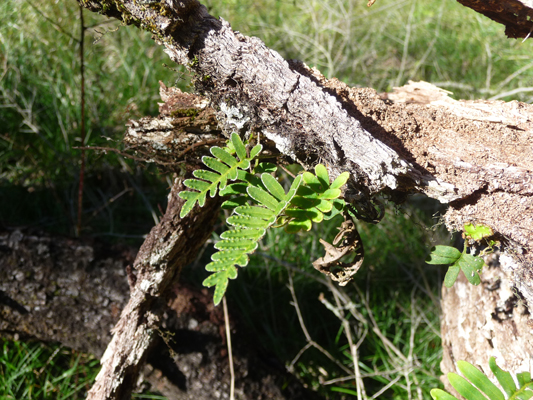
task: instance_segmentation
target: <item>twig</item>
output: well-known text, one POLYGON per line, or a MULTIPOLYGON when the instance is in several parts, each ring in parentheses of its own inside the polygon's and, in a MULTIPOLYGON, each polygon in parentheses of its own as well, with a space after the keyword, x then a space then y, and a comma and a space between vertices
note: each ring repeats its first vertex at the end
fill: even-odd
MULTIPOLYGON (((344 315, 340 306, 340 299, 333 290, 332 292, 338 305, 336 308, 321 294, 318 299, 341 320, 344 332, 349 345, 353 363, 355 383, 356 383, 357 397, 358 400, 362 400, 366 395, 364 388, 364 384, 362 380, 359 368, 358 351, 358 346, 354 344, 351 332, 351 328, 350 324, 344 315)), ((331 287, 333 285, 330 281, 331 287)))
POLYGON ((70 33, 65 30, 56 22, 50 18, 45 15, 41 10, 34 5, 28 0, 26 0, 26 4, 27 3, 39 14, 48 22, 55 27, 56 27, 56 29, 70 38, 76 41, 76 38, 70 34, 70 33))
POLYGON ((227 306, 226 295, 223 298, 223 309, 225 321, 226 334, 226 338, 228 350, 229 365, 230 371, 230 400, 234 400, 235 377, 234 370, 232 353, 231 334, 230 328, 229 317, 227 306))
POLYGON ((398 382, 401 377, 401 375, 398 375, 395 379, 391 381, 385 386, 372 396, 371 399, 375 399, 383 393, 393 385, 398 382))
POLYGON ((192 150, 197 147, 204 145, 208 145, 225 142, 227 140, 225 139, 208 139, 210 140, 205 140, 197 142, 191 145, 186 148, 180 153, 178 154, 177 159, 181 159, 186 153, 192 150))
MULTIPOLYGON (((120 150, 115 148, 98 146, 75 146, 77 147, 73 147, 73 149, 86 150, 90 150, 109 151, 114 152, 123 156, 131 159, 135 161, 144 162, 148 161, 147 160, 142 158, 136 157, 120 150)), ((159 164, 166 165, 170 165, 175 163, 161 163, 159 164)))
POLYGON ((293 300, 292 305, 295 307, 300 325, 308 343, 298 354, 292 361, 289 367, 289 371, 294 371, 294 365, 302 354, 306 350, 310 347, 314 347, 321 352, 339 367, 347 373, 351 373, 350 369, 345 366, 336 359, 326 350, 312 339, 305 325, 299 306, 297 298, 295 293, 292 276, 289 272, 289 284, 288 286, 293 300))

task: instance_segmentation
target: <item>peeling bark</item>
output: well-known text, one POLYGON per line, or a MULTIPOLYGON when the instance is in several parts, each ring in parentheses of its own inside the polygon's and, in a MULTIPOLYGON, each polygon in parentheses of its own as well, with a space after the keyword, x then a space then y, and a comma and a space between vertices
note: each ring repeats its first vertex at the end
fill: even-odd
POLYGON ((140 249, 134 264, 136 272, 136 282, 132 288, 129 301, 123 310, 120 319, 113 329, 113 337, 102 358, 102 368, 88 395, 87 399, 128 399, 136 383, 150 346, 157 334, 159 327, 159 316, 156 312, 162 308, 156 304, 164 300, 165 291, 179 273, 180 269, 194 258, 197 251, 209 237, 218 215, 220 199, 208 199, 201 210, 197 207, 186 217, 181 220, 178 216, 184 201, 176 196, 183 188, 181 181, 176 180, 171 191, 166 212, 159 224, 153 228, 140 249))
MULTIPOLYGON (((503 369, 514 373, 531 371, 533 350, 533 317, 528 310, 524 300, 514 286, 513 277, 501 264, 496 254, 487 257, 487 265, 481 276, 483 282, 478 286, 470 285, 462 273, 452 288, 443 288, 442 303, 441 333, 443 340, 443 358, 440 369, 444 372, 457 372, 456 361, 464 360, 482 368, 485 373, 497 384, 498 384, 488 365, 489 357, 494 356, 498 365, 503 369)), ((454 392, 447 378, 442 377, 448 391, 454 392)))
MULTIPOLYGON (((521 103, 454 101, 437 88, 421 85, 403 89, 403 97, 384 99, 371 89, 352 89, 335 79, 327 80, 317 71, 307 68, 303 63, 286 61, 256 38, 250 38, 232 30, 226 21, 213 18, 197 0, 165 0, 145 5, 136 1, 79 0, 81 5, 115 18, 119 13, 124 21, 152 31, 172 60, 185 65, 195 74, 194 83, 197 91, 206 97, 221 128, 222 136, 234 131, 244 136, 252 134, 273 143, 279 153, 309 168, 320 162, 326 163, 333 177, 344 171, 350 172, 351 178, 344 196, 347 201, 365 208, 375 195, 384 194, 394 200, 416 191, 451 205, 444 219, 449 230, 461 230, 464 222, 479 223, 491 226, 503 245, 502 263, 506 262, 513 281, 520 289, 527 302, 533 304, 533 210, 532 159, 529 144, 533 142, 533 106, 521 103)), ((122 385, 125 376, 133 379, 143 351, 134 357, 112 358, 116 348, 127 349, 129 339, 139 328, 145 340, 136 341, 146 348, 157 317, 151 321, 139 320, 150 315, 150 302, 144 294, 161 295, 161 275, 150 269, 140 276, 142 285, 137 284, 105 357, 107 368, 91 394, 107 393, 105 398, 119 398, 120 389, 113 388, 113 368, 117 368, 118 386, 122 385), (127 326, 130 309, 134 317, 132 326, 127 326)), ((180 162, 179 157, 190 152, 196 139, 190 137, 174 149, 168 138, 174 127, 174 119, 165 117, 157 125, 131 123, 128 135, 149 153, 149 145, 166 163, 180 162)), ((171 229, 153 233, 145 245, 144 256, 158 253, 155 243, 159 233, 173 238, 171 229)), ((197 150, 207 149, 205 141, 197 150)))

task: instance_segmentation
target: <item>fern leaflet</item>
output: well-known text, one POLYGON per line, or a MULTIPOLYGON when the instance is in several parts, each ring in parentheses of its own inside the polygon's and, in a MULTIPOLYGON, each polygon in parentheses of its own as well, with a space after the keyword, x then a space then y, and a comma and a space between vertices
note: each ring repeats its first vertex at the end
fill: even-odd
MULTIPOLYGON (((491 382, 488 377, 470 363, 463 361, 458 361, 457 366, 459 370, 467 379, 464 378, 454 373, 449 373, 448 378, 451 384, 465 399, 470 400, 486 399, 493 400, 505 400, 505 396, 498 387, 491 382)), ((525 372, 517 374, 517 380, 520 387, 517 389, 515 382, 509 372, 504 371, 497 366, 494 356, 489 359, 489 367, 496 377, 499 383, 504 390, 509 400, 519 400, 533 398, 533 383, 529 372, 525 372)), ((457 398, 440 389, 432 389, 430 393, 434 400, 457 400, 457 398)))
POLYGON ((206 270, 214 273, 204 280, 203 285, 207 287, 215 286, 214 303, 218 305, 225 293, 229 279, 235 279, 237 275, 236 265, 243 267, 249 263, 249 255, 257 248, 258 242, 265 234, 267 229, 275 223, 278 217, 285 209, 295 195, 301 181, 301 176, 296 177, 287 193, 283 189, 276 179, 267 173, 262 173, 261 179, 262 186, 249 186, 245 189, 249 197, 259 205, 243 205, 235 207, 235 215, 230 216, 226 221, 232 228, 221 235, 221 240, 214 246, 219 251, 211 256, 212 261, 206 265, 206 270))
POLYGON ((285 230, 289 233, 295 233, 301 230, 308 231, 312 228, 312 222, 319 223, 324 219, 329 219, 340 212, 344 207, 345 202, 337 198, 341 195, 341 188, 347 181, 349 177, 349 173, 345 172, 339 175, 331 185, 327 170, 322 164, 318 164, 315 168, 315 175, 309 172, 303 172, 303 179, 305 184, 300 186, 296 196, 292 199, 291 204, 287 209, 284 216, 277 222, 281 225, 285 225, 285 230))
POLYGON ((218 251, 211 256, 211 262, 206 265, 206 270, 214 273, 204 280, 203 285, 209 287, 215 286, 214 300, 215 306, 222 300, 230 279, 235 279, 238 274, 236 266, 245 267, 249 261, 249 254, 255 251, 259 241, 271 226, 285 226, 286 231, 293 233, 303 230, 310 230, 313 222, 320 222, 324 219, 329 219, 344 210, 345 202, 339 198, 342 188, 349 176, 348 172, 342 174, 330 185, 328 172, 323 165, 316 165, 315 170, 316 175, 306 172, 296 177, 287 193, 276 179, 271 174, 278 168, 272 163, 259 163, 250 171, 251 161, 261 152, 261 145, 257 145, 251 149, 248 155, 244 144, 238 135, 233 133, 226 148, 213 147, 209 150, 214 157, 203 157, 202 161, 210 170, 197 170, 192 173, 196 179, 186 179, 184 185, 193 191, 181 191, 178 196, 186 201, 180 213, 180 218, 186 216, 196 204, 204 205, 208 194, 213 198, 216 194, 231 197, 222 204, 223 208, 235 211, 226 221, 231 229, 221 234, 221 240, 214 246, 218 251))
POLYGON ((233 133, 230 139, 239 159, 237 159, 225 149, 215 146, 209 150, 214 157, 203 156, 202 162, 213 171, 205 170, 197 170, 192 173, 197 179, 188 179, 184 181, 184 185, 196 191, 181 191, 178 196, 186 201, 181 210, 180 215, 181 218, 185 217, 192 209, 197 202, 201 208, 205 204, 207 193, 213 198, 217 193, 217 191, 226 188, 228 180, 233 181, 237 179, 239 175, 239 171, 243 172, 250 167, 250 163, 262 149, 262 145, 257 145, 251 149, 249 157, 245 147, 238 134, 233 133))

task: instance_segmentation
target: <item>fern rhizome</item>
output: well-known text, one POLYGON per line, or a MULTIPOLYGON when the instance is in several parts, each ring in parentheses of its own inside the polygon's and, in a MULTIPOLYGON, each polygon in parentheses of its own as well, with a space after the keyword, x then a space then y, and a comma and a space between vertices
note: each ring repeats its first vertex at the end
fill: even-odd
POLYGON ((205 203, 207 195, 213 197, 218 195, 231 197, 222 204, 223 208, 233 210, 233 214, 226 221, 231 229, 221 234, 221 240, 214 246, 218 251, 212 255, 210 263, 206 265, 206 270, 214 273, 202 282, 207 287, 215 286, 214 303, 219 304, 225 293, 229 279, 235 279, 238 273, 236 266, 243 267, 249 263, 249 254, 255 251, 259 242, 269 228, 283 226, 288 233, 311 230, 313 221, 317 223, 330 218, 344 211, 345 203, 339 198, 342 186, 347 182, 349 176, 347 172, 340 174, 331 184, 326 168, 320 164, 315 167, 315 174, 308 172, 296 176, 287 192, 272 174, 277 170, 276 165, 254 160, 263 148, 259 143, 248 151, 237 133, 233 133, 226 148, 212 147, 210 151, 213 157, 204 156, 201 162, 211 170, 200 169, 193 172, 195 179, 186 179, 184 185, 193 191, 180 191, 179 196, 186 201, 181 210, 180 217, 186 216, 197 203, 202 207, 205 203))

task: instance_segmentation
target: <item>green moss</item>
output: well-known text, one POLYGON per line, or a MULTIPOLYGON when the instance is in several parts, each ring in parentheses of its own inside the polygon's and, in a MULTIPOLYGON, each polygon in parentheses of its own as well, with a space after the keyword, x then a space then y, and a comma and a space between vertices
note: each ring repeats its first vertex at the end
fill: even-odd
POLYGON ((172 117, 190 117, 192 122, 198 116, 199 112, 199 110, 194 108, 189 108, 191 109, 180 109, 174 110, 171 114, 172 117))

